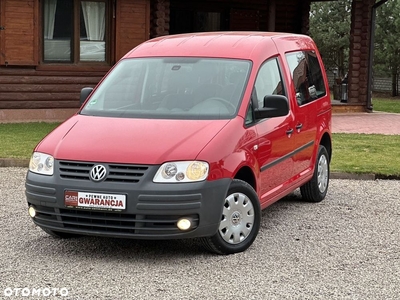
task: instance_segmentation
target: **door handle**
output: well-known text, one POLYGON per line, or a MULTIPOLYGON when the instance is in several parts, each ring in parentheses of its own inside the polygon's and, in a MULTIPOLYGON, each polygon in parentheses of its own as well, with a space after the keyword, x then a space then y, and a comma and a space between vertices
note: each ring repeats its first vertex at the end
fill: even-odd
POLYGON ((5 27, 1 26, 0 25, 0 30, 5 30, 5 27))
POLYGON ((302 129, 303 125, 304 124, 300 123, 296 125, 296 129, 299 133, 301 129, 302 129))
POLYGON ((290 137, 294 130, 291 128, 287 130, 286 133, 289 137, 290 137))

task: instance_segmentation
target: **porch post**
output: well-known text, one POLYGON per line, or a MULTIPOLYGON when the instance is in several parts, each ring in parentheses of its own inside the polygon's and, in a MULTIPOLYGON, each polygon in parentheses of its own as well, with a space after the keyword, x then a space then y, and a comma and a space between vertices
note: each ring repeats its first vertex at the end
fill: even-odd
POLYGON ((353 0, 352 4, 351 21, 350 44, 349 70, 348 77, 348 103, 352 104, 363 105, 367 110, 368 94, 368 71, 370 51, 369 52, 370 37, 370 25, 372 13, 372 8, 376 0, 353 0))
POLYGON ((150 27, 150 38, 152 38, 169 34, 170 18, 170 0, 151 0, 150 27))
POLYGON ((268 10, 268 31, 273 32, 276 30, 276 26, 275 28, 276 22, 276 17, 275 19, 276 13, 276 0, 271 0, 269 1, 268 10))

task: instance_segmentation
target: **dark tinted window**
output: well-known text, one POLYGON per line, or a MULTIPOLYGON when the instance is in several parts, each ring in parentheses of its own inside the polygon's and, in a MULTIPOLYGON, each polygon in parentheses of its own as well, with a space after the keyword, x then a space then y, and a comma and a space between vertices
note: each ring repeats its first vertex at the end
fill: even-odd
POLYGON ((299 105, 303 105, 326 95, 326 89, 323 78, 321 67, 314 51, 300 51, 286 54, 286 58, 288 62, 294 84, 296 91, 296 97, 299 105))

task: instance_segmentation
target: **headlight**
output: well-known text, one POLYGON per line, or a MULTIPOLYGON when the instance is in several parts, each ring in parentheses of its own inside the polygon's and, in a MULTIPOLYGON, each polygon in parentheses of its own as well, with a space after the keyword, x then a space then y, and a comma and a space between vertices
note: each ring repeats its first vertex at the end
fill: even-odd
POLYGON ((183 161, 179 162, 168 162, 163 164, 159 169, 154 177, 153 182, 158 183, 166 183, 189 182, 193 182, 202 181, 206 179, 208 175, 209 169, 208 163, 200 161, 183 161))
POLYGON ((32 172, 45 175, 53 175, 54 169, 54 158, 50 155, 38 152, 34 152, 30 160, 29 166, 29 170, 32 172))

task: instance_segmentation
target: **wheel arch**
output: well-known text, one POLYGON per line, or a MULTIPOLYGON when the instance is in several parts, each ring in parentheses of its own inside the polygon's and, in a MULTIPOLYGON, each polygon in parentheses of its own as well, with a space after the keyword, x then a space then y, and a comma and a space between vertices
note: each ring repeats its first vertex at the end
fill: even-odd
POLYGON ((238 179, 243 181, 247 183, 256 191, 257 191, 257 186, 255 174, 254 174, 252 169, 248 166, 242 166, 236 173, 234 177, 234 179, 238 179))
POLYGON ((324 146, 326 149, 328 153, 329 157, 329 162, 331 161, 332 155, 332 142, 330 134, 327 132, 325 132, 322 137, 320 141, 320 145, 324 146))

